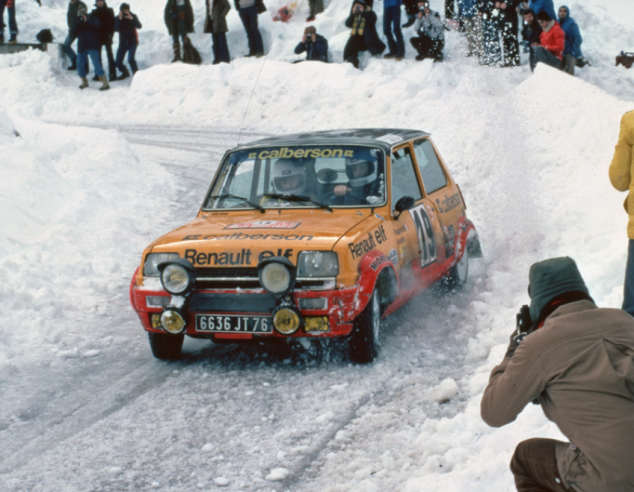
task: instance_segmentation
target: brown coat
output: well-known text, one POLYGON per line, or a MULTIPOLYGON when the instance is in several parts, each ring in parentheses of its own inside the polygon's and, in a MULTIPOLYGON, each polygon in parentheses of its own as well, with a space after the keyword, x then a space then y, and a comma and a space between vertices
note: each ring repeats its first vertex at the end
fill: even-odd
POLYGON ((205 0, 206 14, 204 28, 204 33, 215 33, 228 32, 228 29, 226 21, 226 16, 231 9, 231 7, 228 0, 214 0, 211 19, 210 20, 209 4, 207 0, 205 0))
POLYGON ((634 111, 626 113, 621 120, 619 139, 615 149, 614 156, 609 168, 609 176, 612 184, 617 190, 629 192, 624 204, 625 209, 629 214, 628 233, 629 239, 634 239, 634 203, 630 203, 630 200, 634 200, 634 182, 632 179, 632 171, 634 147, 634 111))
POLYGON ((500 427, 513 421, 528 403, 537 399, 547 417, 556 424, 572 444, 557 447, 557 458, 560 474, 569 487, 581 492, 632 492, 634 487, 634 318, 621 310, 596 307, 592 302, 584 300, 563 305, 548 317, 543 327, 527 337, 514 352, 493 369, 481 403, 481 414, 486 423, 494 427, 500 427))

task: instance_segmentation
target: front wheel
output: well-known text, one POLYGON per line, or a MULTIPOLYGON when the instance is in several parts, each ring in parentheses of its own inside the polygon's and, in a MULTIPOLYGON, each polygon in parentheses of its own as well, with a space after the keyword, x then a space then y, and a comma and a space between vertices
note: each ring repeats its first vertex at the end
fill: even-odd
POLYGON ((148 332, 150 347, 155 358, 163 360, 175 360, 179 358, 184 340, 184 335, 176 335, 148 332))
POLYGON ((349 341, 350 349, 350 357, 352 361, 363 364, 373 362, 378 355, 381 343, 381 314, 378 290, 375 290, 367 305, 360 315, 355 320, 352 336, 349 341))

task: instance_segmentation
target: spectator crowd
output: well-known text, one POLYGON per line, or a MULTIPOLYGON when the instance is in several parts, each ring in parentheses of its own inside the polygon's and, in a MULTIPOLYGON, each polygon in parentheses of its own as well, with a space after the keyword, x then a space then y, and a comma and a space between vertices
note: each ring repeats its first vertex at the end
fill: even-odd
MULTIPOLYGON (((514 67, 520 65, 520 51, 527 53, 531 70, 540 62, 574 75, 575 67, 586 64, 581 49, 582 35, 567 6, 561 5, 556 14, 553 0, 444 0, 444 19, 438 11, 431 10, 429 0, 382 0, 382 40, 377 25, 379 18, 374 10, 374 0, 352 0, 349 15, 343 22, 351 31, 343 51, 343 61, 360 68, 360 53, 367 52, 372 56, 399 61, 404 59, 408 43, 415 51, 417 60, 432 59, 435 63, 444 61, 445 31, 458 30, 465 35, 468 48, 466 56, 478 58, 480 64, 493 67, 514 67), (404 29, 411 29, 414 34, 405 42, 404 29)), ((143 26, 128 3, 122 3, 117 14, 104 0, 97 0, 91 12, 82 0, 69 0, 67 11, 68 32, 63 45, 70 61, 69 70, 76 70, 82 80, 81 88, 89 87, 86 77, 91 60, 96 74, 93 80, 102 82, 101 90, 107 90, 110 82, 126 79, 138 70, 135 55, 139 42, 138 31, 143 26), (105 47, 108 73, 106 77, 102 56, 105 47), (112 47, 117 32, 119 44, 115 55, 112 47), (76 39, 78 53, 71 47, 76 39), (129 69, 124 63, 126 55, 129 69)), ((201 63, 201 57, 192 44, 190 36, 194 31, 194 11, 191 0, 166 0, 164 8, 164 23, 172 40, 173 62, 201 63)), ((230 63, 231 58, 226 36, 228 30, 226 17, 232 8, 229 0, 193 0, 205 3, 204 32, 211 35, 213 64, 230 63)), ((248 44, 247 57, 261 57, 265 55, 263 39, 258 24, 258 16, 268 10, 262 0, 233 0, 233 5, 240 17, 248 44)), ((295 49, 296 54, 305 54, 307 61, 329 62, 328 40, 310 24, 295 49)), ((17 43, 18 28, 15 13, 15 0, 0 0, 0 43, 4 43, 4 10, 8 11, 9 43, 17 43)), ((313 22, 324 9, 324 0, 309 0, 310 13, 307 22, 313 22)))

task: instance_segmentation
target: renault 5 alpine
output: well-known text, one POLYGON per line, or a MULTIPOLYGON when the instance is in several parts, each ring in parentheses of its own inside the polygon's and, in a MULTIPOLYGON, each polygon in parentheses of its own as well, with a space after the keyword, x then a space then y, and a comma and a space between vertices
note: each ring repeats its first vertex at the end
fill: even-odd
POLYGON ((145 250, 130 285, 130 301, 149 337, 150 349, 158 359, 178 359, 185 335, 225 343, 287 341, 303 338, 337 338, 348 340, 350 359, 361 364, 374 361, 381 344, 381 319, 396 311, 428 287, 442 280, 458 287, 467 280, 470 258, 483 256, 476 229, 467 217, 464 198, 427 132, 397 129, 357 129, 319 132, 268 138, 229 150, 223 158, 195 219, 151 243, 145 250))

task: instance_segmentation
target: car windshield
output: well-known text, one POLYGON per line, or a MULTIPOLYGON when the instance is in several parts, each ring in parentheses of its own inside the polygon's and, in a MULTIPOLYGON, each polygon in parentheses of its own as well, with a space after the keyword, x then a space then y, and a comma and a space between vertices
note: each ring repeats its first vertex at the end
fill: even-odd
POLYGON ((377 148, 354 146, 324 146, 261 147, 235 151, 226 157, 204 203, 203 210, 255 208, 260 209, 300 207, 375 207, 385 203, 385 177, 383 152, 377 148))

